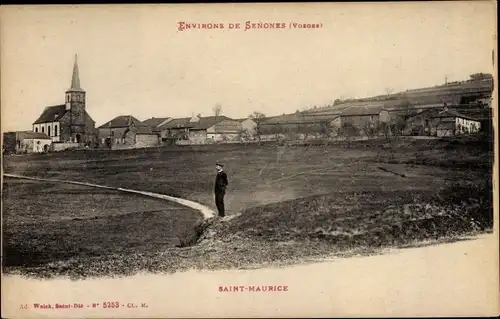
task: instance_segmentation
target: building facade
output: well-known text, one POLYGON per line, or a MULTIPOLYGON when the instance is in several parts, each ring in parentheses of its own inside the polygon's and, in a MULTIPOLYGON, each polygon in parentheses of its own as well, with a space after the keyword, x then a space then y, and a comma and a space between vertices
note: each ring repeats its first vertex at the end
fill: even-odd
POLYGON ((105 148, 114 149, 120 149, 141 148, 159 146, 159 137, 157 132, 156 132, 150 127, 144 124, 134 117, 130 115, 121 115, 107 122, 98 128, 100 145, 105 148))
POLYGON ((239 142, 242 129, 241 123, 239 121, 231 119, 225 116, 213 116, 203 117, 199 115, 194 115, 190 118, 180 118, 174 119, 161 126, 162 131, 165 131, 165 139, 170 139, 172 143, 183 144, 203 144, 221 142, 239 142))
POLYGON ((29 131, 23 131, 19 132, 7 132, 3 134, 3 142, 4 152, 12 154, 13 153, 21 154, 38 153, 44 153, 48 152, 51 148, 52 140, 47 134, 38 132, 38 133, 33 132, 29 131))
POLYGON ((165 142, 168 139, 169 131, 164 125, 173 120, 174 119, 170 117, 156 118, 154 117, 141 122, 145 125, 151 128, 153 132, 157 133, 159 137, 161 142, 165 142))

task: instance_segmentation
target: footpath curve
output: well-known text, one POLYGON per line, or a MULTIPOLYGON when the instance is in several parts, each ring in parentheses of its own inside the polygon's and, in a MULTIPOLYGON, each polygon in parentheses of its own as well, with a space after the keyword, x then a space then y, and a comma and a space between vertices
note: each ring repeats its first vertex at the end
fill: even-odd
POLYGON ((186 206, 201 212, 205 220, 207 220, 215 216, 215 212, 208 207, 196 202, 185 199, 179 198, 157 193, 129 189, 117 187, 113 187, 83 182, 54 179, 31 177, 20 175, 12 174, 8 174, 4 173, 3 176, 13 178, 30 180, 51 182, 56 183, 63 183, 70 184, 79 185, 97 188, 114 190, 122 192, 139 194, 150 197, 155 198, 166 200, 177 203, 181 205, 186 206))

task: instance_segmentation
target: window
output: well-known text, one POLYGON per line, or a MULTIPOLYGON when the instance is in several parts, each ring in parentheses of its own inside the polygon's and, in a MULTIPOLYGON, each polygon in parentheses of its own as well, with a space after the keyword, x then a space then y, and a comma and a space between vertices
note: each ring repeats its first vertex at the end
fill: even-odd
POLYGON ((49 125, 48 130, 48 136, 51 136, 51 128, 49 125))
POLYGON ((42 133, 44 133, 44 127, 42 127, 41 130, 42 133))
POLYGON ((38 132, 38 127, 35 127, 35 132, 38 132))
POLYGON ((56 124, 54 127, 54 136, 58 136, 58 127, 56 124))

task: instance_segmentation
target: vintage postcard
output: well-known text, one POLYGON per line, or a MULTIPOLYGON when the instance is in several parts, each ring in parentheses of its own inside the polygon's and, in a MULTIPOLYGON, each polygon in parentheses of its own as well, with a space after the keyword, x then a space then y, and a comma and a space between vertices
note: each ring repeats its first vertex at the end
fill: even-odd
POLYGON ((497 25, 495 1, 253 4, 192 4, 1 6, 0 15, 2 170, 2 318, 343 317, 472 316, 499 315, 498 174, 497 25))

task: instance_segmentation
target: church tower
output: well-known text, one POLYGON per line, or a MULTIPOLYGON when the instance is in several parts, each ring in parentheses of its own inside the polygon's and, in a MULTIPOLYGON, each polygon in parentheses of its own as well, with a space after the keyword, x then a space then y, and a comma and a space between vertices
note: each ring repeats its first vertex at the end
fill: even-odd
POLYGON ((77 55, 75 55, 71 86, 66 92, 66 103, 65 101, 66 110, 69 114, 69 135, 72 142, 83 143, 87 141, 90 136, 87 131, 87 124, 86 101, 85 91, 80 86, 79 72, 77 59, 77 55))
POLYGON ((85 111, 85 92, 80 86, 79 71, 78 69, 77 56, 75 53, 75 57, 72 78, 71 85, 70 89, 66 91, 66 110, 70 110, 74 107, 79 108, 85 111))

